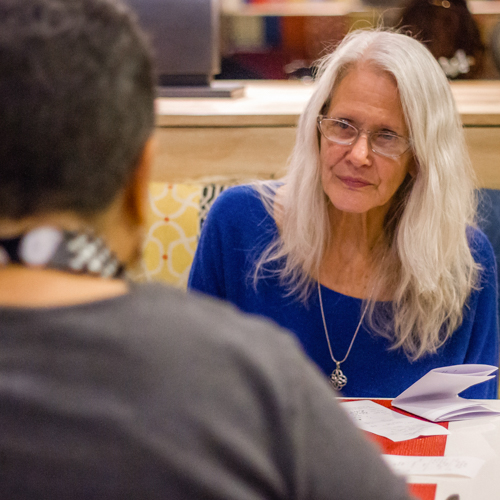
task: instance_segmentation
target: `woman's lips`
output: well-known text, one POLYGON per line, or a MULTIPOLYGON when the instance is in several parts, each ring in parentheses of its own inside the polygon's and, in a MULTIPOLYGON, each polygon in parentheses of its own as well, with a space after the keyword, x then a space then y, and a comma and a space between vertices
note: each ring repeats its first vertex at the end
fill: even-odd
POLYGON ((342 183, 348 187, 353 188, 361 188, 369 185, 372 184, 362 179, 351 177, 338 176, 338 177, 342 183))

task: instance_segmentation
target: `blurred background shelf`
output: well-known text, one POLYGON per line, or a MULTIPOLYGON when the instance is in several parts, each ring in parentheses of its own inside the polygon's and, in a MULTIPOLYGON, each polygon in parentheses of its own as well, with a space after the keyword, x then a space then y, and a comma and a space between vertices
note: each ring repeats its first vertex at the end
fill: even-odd
MULTIPOLYGON (((356 0, 332 0, 328 1, 310 1, 288 2, 245 3, 236 1, 222 2, 222 14, 228 16, 332 16, 347 15, 353 12, 382 11, 390 6, 397 8, 401 2, 392 2, 392 5, 384 4, 384 0, 380 0, 379 5, 374 5, 356 0)), ((474 14, 500 14, 500 1, 494 0, 470 0, 467 2, 470 11, 474 14)))
POLYGON ((367 7, 360 2, 345 0, 338 1, 318 2, 284 2, 256 3, 248 4, 244 3, 222 4, 223 8, 222 11, 223 15, 232 16, 332 16, 345 15, 358 10, 366 10, 367 7))
MULTIPOLYGON (((399 25, 404 6, 408 0, 352 0, 296 1, 245 3, 239 0, 227 0, 222 3, 221 18, 221 42, 222 64, 220 79, 283 79, 308 77, 311 73, 310 69, 314 62, 327 53, 352 29, 380 25, 394 27, 399 25)), ((500 23, 500 0, 469 0, 468 6, 479 28, 482 40, 486 47, 485 65, 478 78, 487 79, 500 79, 500 72, 494 64, 490 46, 491 35, 495 26, 500 23)))

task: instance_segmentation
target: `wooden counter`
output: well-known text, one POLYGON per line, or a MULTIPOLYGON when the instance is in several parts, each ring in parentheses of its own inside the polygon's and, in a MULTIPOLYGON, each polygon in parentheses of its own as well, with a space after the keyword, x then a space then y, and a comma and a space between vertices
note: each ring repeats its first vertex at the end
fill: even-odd
MULTIPOLYGON (((240 98, 187 99, 157 99, 157 156, 153 171, 153 180, 172 182, 201 181, 241 181, 258 178, 275 178, 282 175, 295 140, 295 129, 299 116, 313 91, 313 85, 294 81, 245 81, 245 96, 240 98)), ((466 82, 451 82, 452 89, 465 129, 467 141, 480 186, 500 189, 500 81, 470 81, 466 82)), ((221 81, 213 85, 225 85, 221 81)))

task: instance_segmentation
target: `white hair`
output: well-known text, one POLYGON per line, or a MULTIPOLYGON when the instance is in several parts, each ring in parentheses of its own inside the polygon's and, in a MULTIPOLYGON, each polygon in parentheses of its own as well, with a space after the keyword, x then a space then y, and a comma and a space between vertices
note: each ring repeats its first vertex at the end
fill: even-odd
MULTIPOLYGON (((265 275, 270 263, 284 260, 277 273, 290 292, 305 301, 311 294, 331 231, 327 210, 328 200, 322 188, 317 125, 317 116, 329 106, 333 92, 350 68, 362 62, 370 63, 393 76, 396 80, 418 172, 414 178, 407 178, 398 192, 385 222, 387 246, 379 260, 375 292, 388 287, 393 291, 392 311, 382 311, 370 297, 367 322, 375 332, 392 340, 393 349, 402 348, 409 359, 417 359, 427 353, 434 353, 462 323, 464 306, 471 292, 477 285, 480 266, 473 260, 466 233, 467 226, 475 225, 476 199, 474 178, 461 123, 446 76, 433 56, 420 42, 403 34, 381 30, 358 30, 347 35, 335 50, 320 61, 316 89, 299 120, 296 143, 289 161, 280 220, 280 237, 264 251, 255 267, 254 282, 265 275)), ((276 188, 268 184, 257 187, 270 214, 276 217, 274 202, 276 188)))

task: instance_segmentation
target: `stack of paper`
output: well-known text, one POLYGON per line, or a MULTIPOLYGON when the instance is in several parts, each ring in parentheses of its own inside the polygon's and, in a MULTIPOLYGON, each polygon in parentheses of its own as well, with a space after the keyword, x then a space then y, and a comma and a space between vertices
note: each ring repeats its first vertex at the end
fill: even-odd
POLYGON ((422 436, 445 435, 449 434, 448 430, 440 425, 427 422, 400 414, 374 402, 369 400, 344 402, 342 406, 358 427, 364 430, 387 438, 395 442, 403 441, 422 436))
POLYGON ((498 370, 498 367, 479 364, 465 364, 433 369, 412 385, 391 402, 393 406, 434 422, 468 419, 487 415, 500 414, 500 411, 493 410, 480 403, 459 397, 458 394, 473 385, 487 381, 495 377, 492 373, 498 370))

